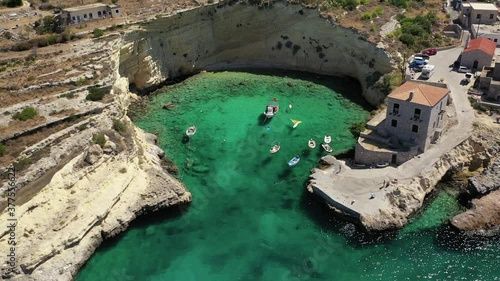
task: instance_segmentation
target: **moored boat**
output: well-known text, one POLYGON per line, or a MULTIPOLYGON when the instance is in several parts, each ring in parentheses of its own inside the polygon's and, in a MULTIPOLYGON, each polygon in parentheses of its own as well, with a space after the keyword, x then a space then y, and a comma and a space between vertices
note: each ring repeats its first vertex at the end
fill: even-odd
POLYGON ((300 157, 298 155, 294 157, 288 162, 289 167, 290 166, 291 168, 291 166, 295 166, 300 160, 300 157))
POLYGON ((308 146, 311 148, 315 148, 316 147, 316 143, 314 139, 310 139, 308 142, 308 146))
POLYGON ((281 145, 277 144, 273 146, 270 150, 271 153, 273 154, 279 151, 280 150, 280 146, 281 145))
POLYGON ((279 105, 276 98, 273 98, 272 101, 267 104, 266 107, 264 114, 266 117, 267 118, 271 118, 278 113, 279 109, 279 105))
POLYGON ((327 145, 328 144, 331 142, 331 136, 328 135, 324 137, 324 141, 327 145))
POLYGON ((324 150, 330 153, 333 151, 333 150, 329 144, 325 143, 323 143, 322 146, 324 150))
POLYGON ((195 126, 191 126, 187 128, 186 131, 186 135, 189 137, 195 134, 197 130, 195 126))

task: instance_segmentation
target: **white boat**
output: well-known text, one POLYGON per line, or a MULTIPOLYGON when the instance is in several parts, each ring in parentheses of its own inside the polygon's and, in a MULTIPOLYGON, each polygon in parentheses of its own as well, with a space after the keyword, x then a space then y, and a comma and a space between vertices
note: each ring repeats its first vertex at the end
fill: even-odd
POLYGON ((327 145, 328 144, 331 142, 331 136, 328 135, 324 137, 324 141, 327 145))
POLYGON ((279 105, 276 98, 273 98, 272 101, 267 104, 266 107, 264 114, 266 117, 267 118, 271 118, 278 113, 279 109, 279 105))
POLYGON ((310 139, 308 142, 308 146, 311 148, 315 148, 316 146, 316 141, 315 143, 314 139, 310 139))
POLYGON ((196 132, 197 130, 195 126, 191 126, 186 129, 186 134, 188 137, 193 136, 196 132))
POLYGON ((326 151, 330 153, 334 150, 331 148, 329 144, 325 143, 323 143, 322 146, 325 150, 326 151))
POLYGON ((291 168, 291 166, 295 166, 300 160, 300 157, 298 155, 294 157, 288 162, 289 167, 290 166, 291 168))
POLYGON ((280 146, 281 145, 277 144, 273 146, 270 150, 271 153, 273 154, 279 151, 280 150, 280 146))

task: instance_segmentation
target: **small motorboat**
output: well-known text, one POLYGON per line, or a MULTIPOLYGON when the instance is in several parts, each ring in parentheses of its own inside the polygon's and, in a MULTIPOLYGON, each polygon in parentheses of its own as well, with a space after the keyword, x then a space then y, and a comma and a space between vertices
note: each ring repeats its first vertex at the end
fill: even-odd
POLYGON ((331 142, 331 136, 328 135, 324 137, 324 141, 327 145, 328 144, 331 142))
POLYGON ((294 125, 293 124, 293 128, 295 128, 301 123, 303 122, 299 120, 290 119, 292 120, 290 121, 292 121, 294 125))
POLYGON ((271 153, 273 154, 279 151, 280 150, 280 146, 281 145, 277 144, 273 146, 270 150, 271 153))
POLYGON ((311 148, 315 148, 316 146, 316 141, 315 143, 314 139, 310 139, 308 142, 308 146, 311 148))
POLYGON ((288 162, 289 167, 290 166, 291 168, 291 166, 295 166, 300 160, 300 157, 298 155, 294 157, 288 162))
POLYGON ((325 143, 323 143, 322 146, 324 149, 326 151, 330 153, 333 151, 333 150, 329 144, 325 143))
POLYGON ((195 126, 191 126, 186 129, 186 134, 188 137, 193 136, 196 132, 197 130, 195 126))
POLYGON ((279 105, 276 98, 272 98, 274 99, 269 103, 267 105, 264 114, 266 117, 267 118, 271 118, 278 113, 279 109, 279 105))

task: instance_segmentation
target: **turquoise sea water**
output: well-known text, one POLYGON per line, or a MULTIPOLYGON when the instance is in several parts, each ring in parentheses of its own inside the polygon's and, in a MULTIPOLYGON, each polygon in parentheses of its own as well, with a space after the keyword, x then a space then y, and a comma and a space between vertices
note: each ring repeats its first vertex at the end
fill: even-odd
POLYGON ((370 237, 357 230, 354 225, 334 218, 324 205, 306 192, 304 187, 310 171, 324 153, 320 145, 324 135, 332 135, 332 146, 336 153, 354 148, 355 140, 348 129, 351 124, 365 119, 368 114, 367 109, 357 105, 360 88, 350 81, 302 74, 283 76, 238 72, 204 73, 174 86, 152 99, 147 113, 137 118, 136 124, 147 131, 158 134, 163 149, 179 168, 179 177, 193 194, 193 204, 177 207, 140 219, 125 233, 118 238, 105 243, 93 256, 78 275, 77 280, 171 280, 180 281, 203 280, 209 281, 256 280, 283 281, 290 280, 499 280, 500 242, 495 238, 477 240, 457 235, 443 225, 447 219, 458 212, 459 208, 454 198, 446 192, 441 192, 427 209, 400 232, 370 237), (267 102, 274 97, 280 102, 280 111, 271 121, 260 118, 267 102), (185 129, 196 124, 197 132, 188 142, 184 136, 185 129), (295 155, 302 157, 297 166, 290 168, 286 163, 295 155), (278 142, 281 146, 279 153, 271 154, 268 150, 278 142), (312 137, 319 145, 311 150, 306 143, 312 137), (177 106, 170 110, 161 109, 169 101, 177 106), (293 130, 291 119, 304 121, 293 130))

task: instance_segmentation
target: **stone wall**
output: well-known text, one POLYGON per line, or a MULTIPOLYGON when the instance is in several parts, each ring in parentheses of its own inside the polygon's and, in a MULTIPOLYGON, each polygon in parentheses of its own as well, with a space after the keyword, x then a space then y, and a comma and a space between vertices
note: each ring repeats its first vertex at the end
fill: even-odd
POLYGON ((153 20, 142 25, 139 29, 126 34, 124 46, 121 51, 119 70, 121 76, 125 77, 139 89, 147 89, 163 81, 183 75, 190 75, 205 69, 214 70, 248 67, 282 68, 328 75, 350 76, 358 80, 362 86, 364 98, 373 105, 379 105, 386 96, 373 86, 380 76, 393 70, 390 59, 383 49, 378 48, 355 30, 342 27, 320 16, 317 10, 283 2, 278 2, 269 7, 261 8, 233 1, 229 3, 216 4, 178 13, 172 16, 153 20))

